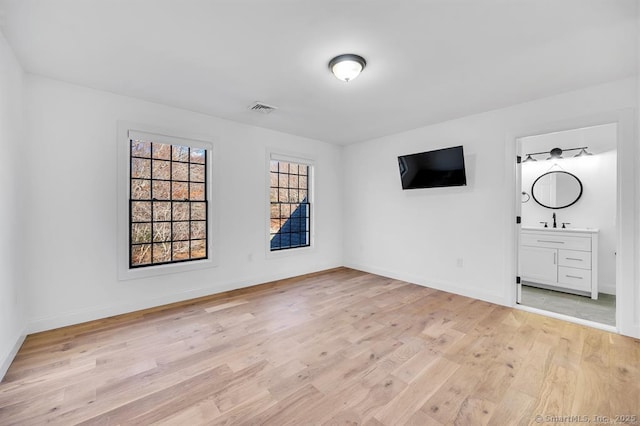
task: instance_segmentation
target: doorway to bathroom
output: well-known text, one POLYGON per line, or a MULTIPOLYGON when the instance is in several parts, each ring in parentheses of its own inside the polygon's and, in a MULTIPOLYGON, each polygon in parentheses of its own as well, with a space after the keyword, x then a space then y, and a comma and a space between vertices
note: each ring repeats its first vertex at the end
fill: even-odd
POLYGON ((517 142, 522 161, 518 168, 520 224, 518 239, 518 303, 525 306, 610 326, 616 325, 617 168, 617 123, 611 123, 519 138, 517 142))

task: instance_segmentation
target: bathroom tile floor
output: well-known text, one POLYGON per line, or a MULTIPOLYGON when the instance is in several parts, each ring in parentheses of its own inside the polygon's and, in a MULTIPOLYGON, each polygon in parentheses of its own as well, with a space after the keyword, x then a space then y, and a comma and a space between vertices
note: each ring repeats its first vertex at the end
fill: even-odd
POLYGON ((522 304, 528 306, 553 312, 567 315, 604 324, 615 326, 615 307, 616 303, 614 295, 600 293, 597 301, 587 297, 550 290, 527 286, 526 283, 522 286, 522 304))

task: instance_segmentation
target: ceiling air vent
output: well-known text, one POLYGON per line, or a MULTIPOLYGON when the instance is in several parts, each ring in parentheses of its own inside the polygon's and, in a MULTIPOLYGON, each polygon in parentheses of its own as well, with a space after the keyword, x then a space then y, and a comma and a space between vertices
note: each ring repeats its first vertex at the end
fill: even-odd
POLYGON ((268 114, 272 112, 278 108, 261 102, 256 102, 249 106, 250 110, 264 114, 268 114))

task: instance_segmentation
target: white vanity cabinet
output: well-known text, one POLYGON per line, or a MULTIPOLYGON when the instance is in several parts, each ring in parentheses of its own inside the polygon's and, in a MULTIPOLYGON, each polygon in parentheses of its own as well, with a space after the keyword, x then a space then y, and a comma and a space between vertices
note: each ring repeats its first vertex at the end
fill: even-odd
POLYGON ((597 260, 598 244, 598 229, 590 229, 527 228, 523 227, 521 232, 520 245, 520 272, 522 280, 534 285, 549 286, 570 292, 589 292, 593 300, 598 298, 597 260))

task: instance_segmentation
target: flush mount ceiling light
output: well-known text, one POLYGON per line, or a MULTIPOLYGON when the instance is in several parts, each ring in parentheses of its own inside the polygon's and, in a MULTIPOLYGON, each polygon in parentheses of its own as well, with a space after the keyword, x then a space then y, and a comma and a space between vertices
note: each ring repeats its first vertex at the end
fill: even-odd
POLYGON ((364 58, 358 55, 352 54, 343 54, 333 58, 328 64, 329 68, 336 77, 337 78, 343 81, 348 82, 356 78, 366 66, 366 62, 364 58))

